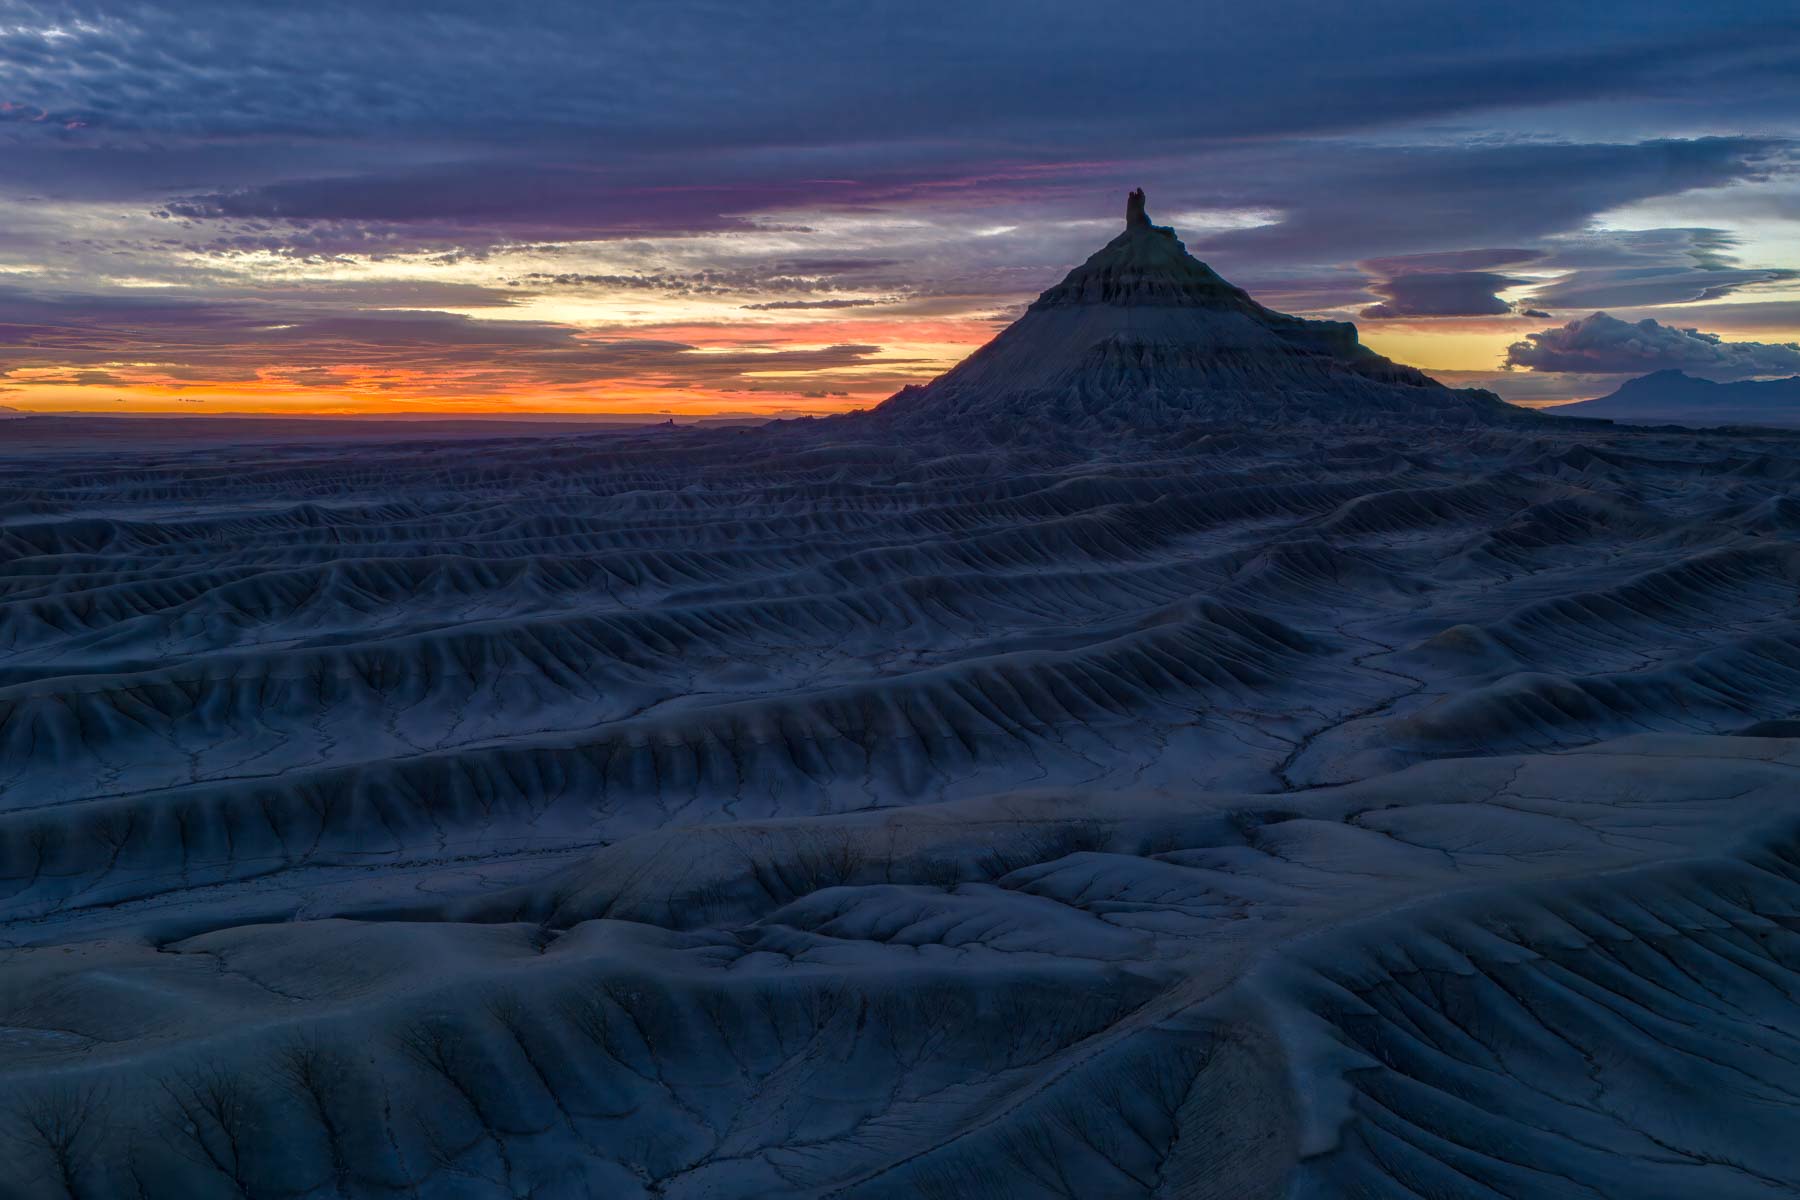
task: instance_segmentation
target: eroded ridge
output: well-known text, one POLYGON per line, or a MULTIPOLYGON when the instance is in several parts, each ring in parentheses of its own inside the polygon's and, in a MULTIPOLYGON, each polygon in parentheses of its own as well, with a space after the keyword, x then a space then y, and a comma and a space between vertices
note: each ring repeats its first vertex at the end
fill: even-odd
POLYGON ((1784 438, 1518 427, 1346 432, 1308 423, 1246 432, 1201 424, 1118 438, 896 436, 879 414, 745 431, 653 430, 476 442, 201 448, 142 455, 0 457, 0 1126, 17 1196, 1015 1195, 1118 1196, 1769 1196, 1800 1178, 1784 1128, 1800 1090, 1794 831, 1800 792, 1800 445, 1784 438))

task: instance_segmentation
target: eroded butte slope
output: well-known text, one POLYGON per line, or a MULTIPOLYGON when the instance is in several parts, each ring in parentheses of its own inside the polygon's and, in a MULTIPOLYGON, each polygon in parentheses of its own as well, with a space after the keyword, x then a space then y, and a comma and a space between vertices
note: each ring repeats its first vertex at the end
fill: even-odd
POLYGON ((1301 318, 1269 309, 1189 253, 1172 228, 1151 223, 1141 189, 1130 196, 1125 229, 1031 304, 1022 317, 950 371, 925 386, 905 389, 877 408, 878 418, 911 436, 957 428, 965 440, 1010 439, 1022 426, 1090 438, 1100 433, 1183 428, 1197 420, 1263 427, 1271 423, 1324 422, 1335 428, 1430 424, 1447 426, 1526 425, 1547 421, 1483 391, 1450 389, 1415 369, 1392 362, 1361 345, 1352 323, 1301 318))
POLYGON ((1030 437, 982 449, 870 416, 740 432, 656 431, 479 442, 42 454, 0 458, 0 1174, 4 1197, 971 1196, 1763 1197, 1794 1192, 1799 1063, 1800 447, 1790 439, 1428 424, 1375 434, 1306 423, 1246 431, 1201 423, 1121 438, 1030 437))

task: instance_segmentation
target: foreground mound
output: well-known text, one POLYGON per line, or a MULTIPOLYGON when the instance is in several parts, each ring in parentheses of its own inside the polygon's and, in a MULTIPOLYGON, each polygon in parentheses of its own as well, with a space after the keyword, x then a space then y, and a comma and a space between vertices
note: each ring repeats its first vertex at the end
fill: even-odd
POLYGON ((1800 456, 1792 439, 1513 425, 1147 429, 1130 439, 1039 439, 974 450, 962 431, 876 438, 868 417, 746 431, 656 430, 484 441, 0 454, 0 1193, 4 1197, 1082 1197, 1763 1197, 1800 1177, 1787 1127, 1798 1098, 1800 456))
POLYGON ((1799 1102, 1800 741, 1661 737, 1611 743, 1571 755, 1428 764, 1379 781, 1285 797, 1039 793, 884 812, 673 830, 621 842, 511 893, 360 918, 236 926, 150 944, 134 938, 13 949, 0 976, 10 1194, 25 1196, 1293 1196, 1764 1197, 1800 1175, 1790 1116, 1799 1102))

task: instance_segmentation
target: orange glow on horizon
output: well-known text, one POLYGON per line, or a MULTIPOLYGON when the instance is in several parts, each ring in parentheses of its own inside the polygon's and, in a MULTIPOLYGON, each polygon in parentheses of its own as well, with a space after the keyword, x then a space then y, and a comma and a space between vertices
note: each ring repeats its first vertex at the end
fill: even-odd
MULTIPOLYGON (((212 379, 203 361, 78 363, 17 367, 0 379, 0 408, 38 414, 457 417, 616 416, 699 418, 746 416, 823 415, 872 407, 907 385, 931 380, 993 337, 1006 322, 988 311, 950 316, 757 315, 726 321, 697 320, 596 329, 569 326, 570 338, 547 349, 484 339, 489 321, 472 321, 473 344, 367 345, 329 341, 226 349, 212 357, 212 379)), ((1363 342, 1379 353, 1435 375, 1450 386, 1496 387, 1507 346, 1543 322, 1513 317, 1446 320, 1402 319, 1358 322, 1363 342)), ((1608 389, 1587 380, 1569 380, 1567 394, 1548 395, 1552 378, 1520 372, 1533 386, 1501 388, 1527 408, 1588 399, 1608 389)))
POLYGON ((259 362, 218 380, 176 378, 166 366, 115 364, 104 368, 113 381, 102 385, 76 382, 80 368, 39 367, 15 371, 0 394, 0 407, 35 413, 336 416, 379 415, 445 416, 624 415, 695 417, 825 414, 871 407, 909 383, 922 383, 941 373, 992 336, 996 327, 987 319, 834 318, 819 320, 753 320, 730 324, 687 324, 632 327, 628 333, 578 334, 578 340, 670 343, 691 347, 680 356, 697 377, 685 378, 682 369, 626 371, 616 377, 564 383, 539 379, 502 357, 474 366, 404 368, 348 361, 336 364, 259 362), (838 347, 872 347, 859 361, 817 367, 791 364, 782 353, 820 351, 838 347), (732 353, 734 366, 721 380, 708 378, 705 371, 714 356, 732 353), (755 361, 762 352, 771 356, 766 369, 755 361), (297 384, 306 375, 330 381, 297 384))
POLYGON ((898 388, 817 398, 794 392, 680 388, 630 381, 610 382, 602 388, 530 389, 508 392, 446 393, 439 379, 431 391, 413 395, 398 389, 379 394, 325 389, 295 389, 285 385, 206 384, 103 389, 110 401, 95 399, 96 388, 49 384, 25 387, 5 395, 3 407, 36 414, 108 414, 315 416, 394 415, 489 416, 556 414, 608 416, 627 415, 702 417, 840 412, 874 405, 898 388))

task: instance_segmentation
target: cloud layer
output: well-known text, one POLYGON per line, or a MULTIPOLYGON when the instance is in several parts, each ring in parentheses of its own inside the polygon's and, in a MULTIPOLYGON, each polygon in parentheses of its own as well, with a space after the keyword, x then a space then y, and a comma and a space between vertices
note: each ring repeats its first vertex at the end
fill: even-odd
POLYGON ((1667 326, 1647 317, 1637 322, 1626 322, 1601 311, 1559 327, 1532 333, 1507 348, 1506 366, 1537 371, 1636 374, 1672 369, 1716 380, 1800 374, 1800 343, 1726 342, 1719 334, 1667 326))
MULTIPOLYGON (((840 393, 862 403, 951 361, 1110 235, 1123 191, 1142 184, 1195 250, 1265 301, 1294 311, 1456 332, 1563 310, 1653 311, 1729 297, 1736 309, 1796 301, 1800 247, 1778 231, 1800 195, 1791 114, 1800 107, 1800 18, 1778 0, 1726 0, 1704 7, 1610 3, 1521 25, 1510 12, 1401 0, 1358 12, 1321 0, 1273 0, 1252 10, 1142 0, 1129 20, 1077 0, 1048 0, 1029 21, 1001 0, 816 7, 716 0, 541 0, 526 19, 479 0, 285 3, 281 0, 0 0, 0 284, 44 298, 0 337, 9 401, 78 404, 84 389, 287 381, 298 391, 468 397, 529 401, 532 389, 609 385, 627 358, 669 388, 753 395, 840 393)), ((1465 365, 1492 370, 1510 333, 1465 365)))
POLYGON ((1360 314, 1369 319, 1416 317, 1492 316, 1513 312, 1513 305, 1496 294, 1504 290, 1529 284, 1533 281, 1501 274, 1487 268, 1526 264, 1545 257, 1544 252, 1527 249, 1483 249, 1479 250, 1372 259, 1358 265, 1375 276, 1368 289, 1383 298, 1381 303, 1364 308, 1360 314))

